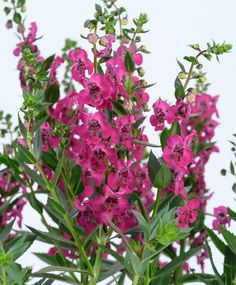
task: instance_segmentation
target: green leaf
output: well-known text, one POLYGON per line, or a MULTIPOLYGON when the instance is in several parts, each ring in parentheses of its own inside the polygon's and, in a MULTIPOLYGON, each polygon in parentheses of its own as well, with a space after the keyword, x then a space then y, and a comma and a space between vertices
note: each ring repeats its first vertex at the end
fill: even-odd
POLYGON ((13 221, 11 221, 8 225, 4 227, 0 234, 0 243, 2 243, 3 244, 7 239, 12 229, 13 225, 15 221, 14 219, 13 221))
MULTIPOLYGON (((215 276, 211 274, 207 274, 201 273, 203 274, 197 273, 193 273, 195 274, 186 274, 180 278, 181 285, 182 283, 199 282, 200 282, 204 280, 206 282, 210 282, 215 280, 215 276)), ((205 283, 208 284, 213 284, 211 283, 205 283)))
POLYGON ((146 209, 143 203, 138 194, 134 193, 135 198, 138 204, 140 210, 145 220, 148 222, 149 220, 146 210, 146 209))
POLYGON ((135 70, 135 66, 134 61, 130 53, 128 52, 127 51, 124 59, 125 63, 125 65, 127 72, 131 74, 135 70))
POLYGON ((8 15, 9 15, 10 11, 11 13, 11 8, 7 7, 5 7, 4 10, 5 14, 8 15))
POLYGON ((48 87, 45 91, 45 101, 53 104, 57 102, 60 96, 60 91, 59 86, 55 83, 54 83, 48 87))
POLYGON ((143 117, 139 119, 133 124, 133 128, 137 129, 141 126, 144 121, 145 121, 146 117, 143 117))
POLYGON ((35 134, 34 139, 33 149, 37 159, 39 160, 41 158, 42 152, 42 136, 40 128, 38 128, 35 134))
POLYGON ((55 171, 52 183, 53 188, 55 188, 57 184, 59 178, 62 170, 64 159, 64 155, 63 153, 59 161, 55 171))
POLYGON ((47 114, 41 118, 35 125, 34 128, 34 132, 36 132, 44 122, 48 119, 49 115, 47 114))
POLYGON ((17 8, 20 8, 24 6, 26 2, 26 0, 18 0, 17 3, 17 8))
POLYGON ((211 249, 206 239, 205 244, 206 242, 206 246, 208 253, 209 257, 213 271, 219 283, 219 284, 224 285, 224 283, 218 271, 217 272, 217 268, 216 268, 213 260, 212 253, 211 249))
POLYGON ((236 192, 236 184, 235 182, 232 186, 232 189, 235 194, 236 192))
MULTIPOLYGON (((46 253, 35 253, 33 254, 39 258, 39 259, 48 264, 52 266, 63 266, 64 264, 64 262, 62 258, 59 254, 53 255, 55 256, 50 256, 46 253)), ((66 261, 69 262, 69 260, 66 261)), ((73 265, 72 263, 71 267, 73 265)))
POLYGON ((33 181, 37 183, 42 187, 45 189, 47 189, 46 185, 42 177, 38 175, 36 171, 26 166, 24 166, 24 169, 27 175, 29 175, 32 180, 33 181))
POLYGON ((155 178, 157 173, 161 167, 161 165, 157 158, 156 157, 153 153, 151 149, 149 156, 148 165, 148 171, 149 177, 153 184, 155 180, 155 178))
POLYGON ((34 209, 41 215, 43 211, 43 204, 36 198, 35 193, 27 193, 26 196, 27 196, 27 200, 28 200, 32 208, 34 209))
POLYGON ((41 71, 46 71, 50 68, 52 63, 53 63, 55 56, 55 54, 54 54, 50 56, 43 62, 43 63, 41 71))
POLYGON ((72 268, 74 267, 70 267, 54 266, 48 266, 44 268, 43 268, 36 272, 35 273, 35 274, 40 273, 44 273, 55 272, 59 271, 60 272, 77 272, 82 273, 87 275, 91 275, 92 274, 88 271, 79 269, 76 267, 72 268))
POLYGON ((142 215, 142 214, 138 212, 133 210, 132 213, 134 214, 138 221, 140 227, 145 233, 147 237, 148 240, 150 233, 150 225, 145 219, 142 215))
POLYGON ((14 261, 23 255, 28 249, 32 244, 34 241, 35 240, 31 238, 31 240, 27 240, 27 236, 26 235, 22 235, 14 244, 15 245, 11 246, 7 253, 8 254, 9 254, 14 261))
POLYGON ((19 143, 18 142, 16 143, 17 147, 17 151, 18 149, 17 155, 18 159, 22 162, 25 162, 29 164, 35 164, 36 162, 35 158, 34 158, 33 154, 29 153, 31 152, 19 143))
POLYGON ((177 62, 180 68, 183 73, 187 73, 184 66, 181 62, 177 60, 177 62))
POLYGON ((181 98, 184 99, 185 97, 185 93, 183 85, 180 79, 178 78, 180 77, 176 77, 175 84, 175 98, 177 99, 181 98))
POLYGON ((121 115, 124 116, 122 115, 127 115, 127 113, 123 106, 122 106, 120 102, 116 101, 117 102, 112 102, 114 109, 114 111, 118 112, 116 113, 121 115))
POLYGON ((155 177, 153 185, 155 185, 153 186, 160 189, 164 189, 169 186, 172 182, 173 178, 172 173, 168 167, 167 166, 165 162, 162 162, 161 167, 158 171, 155 177))
POLYGON ((169 137, 169 132, 167 128, 166 128, 161 132, 160 139, 162 149, 164 149, 166 145, 168 137, 169 137))
POLYGON ((20 24, 21 22, 21 14, 17 12, 14 12, 13 19, 13 20, 16 24, 20 24))
POLYGON ((232 160, 230 163, 230 171, 233 176, 235 174, 235 170, 232 160))
POLYGON ((232 252, 236 255, 236 236, 232 233, 224 228, 223 226, 219 225, 220 230, 225 240, 232 252))
POLYGON ((236 212, 235 212, 229 208, 228 209, 228 213, 231 218, 235 221, 236 221, 236 212))
POLYGON ((102 8, 99 4, 95 4, 95 10, 100 13, 102 13, 102 8))
POLYGON ((236 255, 232 253, 232 252, 228 247, 225 254, 224 265, 224 271, 225 281, 225 285, 232 285, 236 275, 236 255))
POLYGON ((171 274, 173 271, 174 270, 186 261, 197 253, 202 247, 201 246, 199 247, 193 248, 188 251, 183 253, 179 256, 173 260, 165 266, 159 270, 158 270, 156 274, 151 280, 154 281, 158 278, 167 274, 171 274))
POLYGON ((211 239, 214 244, 220 252, 221 252, 224 256, 227 248, 227 247, 224 243, 213 231, 206 227, 207 233, 208 235, 211 239))
POLYGON ((141 272, 141 262, 139 258, 136 254, 132 252, 128 249, 126 251, 125 263, 124 265, 128 272, 134 275, 140 276, 141 272))
MULTIPOLYGON (((78 282, 73 279, 70 279, 72 278, 66 276, 62 276, 58 274, 46 273, 32 273, 31 275, 32 277, 49 278, 49 280, 59 281, 63 281, 63 285, 65 283, 73 285, 78 285, 78 282)), ((35 285, 38 283, 34 284, 35 285)), ((45 285, 47 284, 42 284, 45 285)))
POLYGON ((20 116, 19 115, 18 113, 18 122, 20 131, 22 135, 26 142, 27 138, 27 131, 22 121, 21 120, 20 116))

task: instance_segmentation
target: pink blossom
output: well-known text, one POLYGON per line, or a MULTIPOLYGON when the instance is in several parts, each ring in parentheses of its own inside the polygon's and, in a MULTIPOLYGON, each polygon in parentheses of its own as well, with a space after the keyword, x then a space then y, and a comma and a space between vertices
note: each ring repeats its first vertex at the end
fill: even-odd
POLYGON ((52 148, 56 148, 60 142, 60 138, 57 137, 52 135, 52 130, 48 122, 44 123, 40 126, 42 138, 42 150, 43 152, 47 152, 50 145, 51 147, 52 148))
POLYGON ((184 102, 182 99, 178 99, 175 105, 171 106, 169 109, 168 115, 167 117, 168 123, 172 124, 175 121, 183 120, 187 120, 190 116, 191 112, 191 104, 189 103, 184 102))
POLYGON ((118 130, 120 134, 120 138, 121 142, 125 147, 127 150, 131 151, 133 148, 132 134, 133 124, 135 123, 135 119, 133 115, 125 115, 127 116, 119 117, 116 121, 117 130, 118 130))
POLYGON ((181 136, 177 135, 173 135, 167 139, 167 145, 164 149, 163 157, 168 166, 172 169, 176 171, 180 170, 181 169, 186 169, 188 165, 192 162, 193 162, 193 155, 192 151, 190 147, 190 144, 196 134, 195 130, 192 133, 183 139, 181 136))
POLYGON ((219 225, 226 227, 227 225, 230 226, 231 219, 228 215, 228 211, 226 207, 224 206, 220 206, 215 208, 214 209, 214 214, 215 218, 212 223, 213 229, 217 231, 220 233, 219 225))
POLYGON ((80 48, 78 48, 78 49, 70 51, 68 55, 68 57, 72 62, 73 63, 72 70, 71 69, 73 79, 78 82, 82 83, 85 79, 85 73, 87 69, 88 73, 88 74, 92 74, 93 70, 93 66, 92 62, 88 59, 88 55, 86 51, 80 48))
POLYGON ((57 83, 55 84, 59 85, 59 83, 56 76, 57 76, 57 70, 62 63, 64 63, 64 58, 63 58, 59 56, 57 56, 54 60, 52 64, 51 63, 50 74, 50 84, 57 83))
POLYGON ((150 121, 151 125, 155 127, 155 131, 163 130, 165 126, 165 122, 168 114, 169 106, 167 103, 160 99, 153 104, 154 113, 155 114, 150 117, 150 121))
POLYGON ((198 215, 199 201, 196 199, 194 199, 189 201, 182 207, 177 208, 176 213, 177 214, 178 226, 180 228, 189 228, 189 223, 193 224, 196 220, 198 215))

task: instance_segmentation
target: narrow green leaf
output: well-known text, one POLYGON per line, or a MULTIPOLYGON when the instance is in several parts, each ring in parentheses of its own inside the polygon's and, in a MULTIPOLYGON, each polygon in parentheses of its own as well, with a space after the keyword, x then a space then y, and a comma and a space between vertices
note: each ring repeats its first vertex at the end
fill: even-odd
POLYGON ((224 265, 224 271, 225 281, 225 285, 232 285, 236 275, 236 255, 232 253, 232 252, 228 247, 225 254, 224 265))
POLYGON ((11 221, 8 225, 4 227, 0 234, 0 243, 2 243, 3 244, 7 239, 12 229, 13 225, 15 221, 14 219, 13 221, 11 221))
POLYGON ((123 106, 122 106, 120 102, 116 101, 117 102, 112 102, 114 109, 114 111, 121 115, 127 115, 127 113, 123 106))
POLYGON ((185 93, 183 85, 180 79, 178 78, 180 77, 176 77, 175 84, 175 98, 178 99, 182 98, 183 100, 185 97, 185 93))
POLYGON ((27 199, 29 202, 32 208, 34 209, 41 215, 43 211, 43 205, 36 197, 34 193, 27 193, 26 195, 27 199))
POLYGON ((64 155, 63 153, 59 161, 55 171, 52 183, 53 188, 57 187, 56 186, 61 173, 64 161, 64 155))
POLYGON ((138 212, 133 210, 132 212, 136 217, 138 221, 140 228, 144 231, 147 236, 147 238, 149 237, 150 233, 150 225, 145 219, 142 215, 142 214, 138 212))
POLYGON ((48 87, 45 92, 45 101, 53 104, 57 102, 60 96, 60 91, 59 86, 55 83, 54 83, 48 87))
POLYGON ((135 70, 135 66, 134 61, 130 53, 128 52, 127 51, 124 59, 125 63, 125 65, 127 72, 131 74, 135 70))
POLYGON ((40 128, 38 128, 35 134, 34 138, 34 142, 33 146, 34 152, 38 160, 41 158, 42 152, 42 137, 40 128))
POLYGON ((49 115, 47 114, 41 118, 35 125, 34 128, 34 132, 36 132, 44 122, 48 119, 49 115))
POLYGON ((208 235, 211 239, 214 244, 220 252, 221 252, 224 256, 227 248, 227 247, 224 243, 213 231, 206 227, 207 233, 208 235))
POLYGON ((235 221, 236 221, 236 212, 235 212, 229 208, 228 209, 228 213, 231 218, 235 221))
POLYGON ((46 273, 59 271, 60 272, 77 272, 82 273, 87 275, 91 275, 92 274, 88 271, 79 269, 76 267, 72 268, 74 267, 70 267, 54 266, 48 266, 44 268, 43 268, 36 272, 35 273, 35 274, 40 273, 46 273))
POLYGON ((21 162, 29 163, 27 164, 32 164, 36 163, 36 161, 34 157, 30 152, 30 151, 23 146, 19 143, 17 141, 16 146, 17 144, 18 155, 17 155, 19 160, 20 158, 21 162))
POLYGON ((182 72, 187 73, 184 66, 181 62, 177 60, 177 62, 182 72))
POLYGON ((53 63, 55 56, 55 54, 54 54, 50 56, 43 62, 42 70, 40 71, 46 71, 50 68, 52 63, 53 63))
POLYGON ((140 276, 141 272, 141 262, 139 258, 136 254, 132 252, 128 249, 126 251, 125 264, 124 264, 127 271, 132 274, 135 275, 140 276))
POLYGON ((235 170, 233 162, 231 160, 230 165, 230 170, 231 174, 235 175, 233 174, 235 174, 235 170))
POLYGON ((27 131, 22 121, 21 120, 19 113, 18 116, 18 123, 20 131, 22 135, 26 142, 27 138, 27 131))
POLYGON ((159 270, 158 270, 156 275, 152 278, 152 281, 154 281, 158 278, 167 274, 169 274, 178 267, 186 261, 197 253, 202 247, 201 246, 199 247, 193 248, 188 251, 183 253, 179 256, 173 260, 165 266, 159 270))
POLYGON ((236 236, 232 233, 224 228, 223 226, 219 225, 220 230, 225 240, 232 252, 236 255, 236 236))
POLYGON ((155 180, 155 178, 157 173, 161 167, 161 165, 156 157, 153 153, 151 149, 149 156, 148 165, 148 171, 149 177, 152 182, 153 184, 155 180))
POLYGON ((42 187, 45 189, 47 189, 46 185, 43 179, 40 175, 37 174, 36 170, 34 170, 28 167, 29 166, 24 166, 24 170, 28 176, 32 179, 32 181, 37 183, 42 187))
POLYGON ((16 24, 20 24, 21 22, 21 18, 22 20, 21 14, 17 12, 14 12, 13 19, 13 20, 16 24))
POLYGON ((165 162, 162 162, 161 167, 157 173, 155 177, 153 185, 154 185, 154 187, 161 189, 165 189, 167 187, 172 183, 173 177, 172 173, 168 167, 167 166, 165 162))

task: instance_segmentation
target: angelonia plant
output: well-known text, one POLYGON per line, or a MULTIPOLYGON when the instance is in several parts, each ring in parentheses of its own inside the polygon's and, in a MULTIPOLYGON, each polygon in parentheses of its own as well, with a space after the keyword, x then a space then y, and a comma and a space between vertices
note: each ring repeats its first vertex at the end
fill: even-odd
MULTIPOLYGON (((67 38, 59 55, 43 56, 39 47, 40 36, 36 22, 26 24, 24 13, 26 12, 25 0, 4 0, 4 10, 7 16, 6 27, 17 32, 18 42, 12 54, 16 57, 23 102, 18 115, 18 125, 14 128, 10 114, 0 113, 2 152, 0 156, 0 279, 2 285, 29 284, 46 285, 55 283, 88 285, 101 284, 165 285, 198 282, 209 284, 232 285, 236 277, 236 236, 227 229, 232 220, 236 220, 236 213, 223 205, 217 205, 213 213, 207 212, 207 203, 212 195, 205 182, 205 167, 212 154, 219 151, 213 138, 218 123, 217 96, 208 95, 208 85, 203 67, 204 58, 209 61, 229 52, 232 47, 229 43, 218 44, 213 41, 204 48, 197 44, 190 45, 194 55, 184 56, 184 63, 177 61, 180 70, 174 83, 172 104, 155 94, 149 95, 149 88, 154 85, 146 81, 142 58, 150 52, 142 43, 142 34, 147 32, 146 27, 148 17, 144 12, 129 25, 126 9, 119 6, 116 0, 103 0, 103 5, 96 4, 94 17, 84 22, 85 31, 78 42, 67 38), (27 267, 17 260, 38 240, 50 246, 49 250, 34 253, 46 266, 38 270, 27 267), (27 203, 40 218, 44 231, 39 230, 33 221, 24 227, 24 207, 27 203), (212 243, 225 256, 223 273, 218 273, 211 250, 212 243), (212 270, 206 274, 203 267, 207 258, 211 261, 212 270), (148 123, 154 128, 150 142, 145 129, 148 123), (207 214, 212 220, 212 227, 206 227, 205 220, 207 214), (92 47, 88 50, 82 49, 83 41, 87 41, 92 47), (149 107, 149 96, 155 98, 155 103, 149 107), (60 68, 65 72, 61 79, 57 73, 60 68)), ((230 171, 235 176, 235 163, 231 162, 230 171)), ((223 176, 228 171, 222 170, 223 176)))

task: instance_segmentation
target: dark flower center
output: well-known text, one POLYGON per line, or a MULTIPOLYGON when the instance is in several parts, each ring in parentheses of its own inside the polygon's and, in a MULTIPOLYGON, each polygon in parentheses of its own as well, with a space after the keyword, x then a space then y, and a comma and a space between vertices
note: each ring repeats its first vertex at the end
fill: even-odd
POLYGON ((174 149, 173 152, 173 160, 178 161, 180 161, 183 156, 184 150, 184 149, 183 145, 179 144, 177 144, 174 149))

